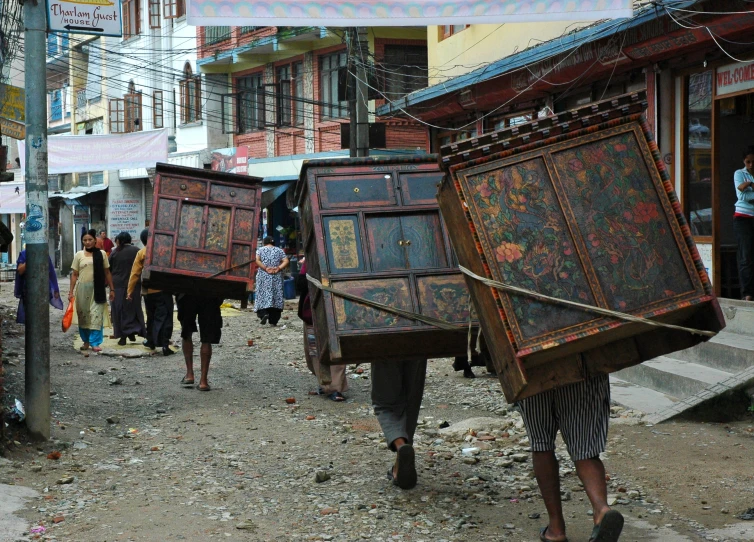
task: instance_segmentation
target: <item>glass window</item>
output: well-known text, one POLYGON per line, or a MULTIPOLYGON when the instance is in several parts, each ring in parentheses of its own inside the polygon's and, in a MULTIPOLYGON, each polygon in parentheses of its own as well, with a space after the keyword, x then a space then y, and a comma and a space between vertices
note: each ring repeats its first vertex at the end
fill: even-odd
POLYGON ((338 72, 340 67, 346 67, 347 63, 347 54, 344 52, 321 57, 320 66, 320 77, 321 99, 322 103, 321 108, 321 115, 322 119, 334 119, 346 117, 348 114, 348 103, 346 100, 338 101, 338 72))
POLYGON ((685 195, 687 216, 694 236, 712 236, 712 157, 711 153, 712 115, 712 94, 713 74, 711 70, 686 77, 686 100, 685 109, 686 127, 685 134, 686 158, 684 168, 685 195))
POLYGON ((385 49, 382 75, 384 79, 383 88, 388 99, 396 100, 416 90, 424 88, 428 85, 428 67, 427 48, 423 46, 386 45, 385 49))
POLYGON ((236 79, 236 83, 238 94, 238 132, 243 133, 263 129, 265 122, 265 100, 264 89, 262 79, 262 73, 236 79))

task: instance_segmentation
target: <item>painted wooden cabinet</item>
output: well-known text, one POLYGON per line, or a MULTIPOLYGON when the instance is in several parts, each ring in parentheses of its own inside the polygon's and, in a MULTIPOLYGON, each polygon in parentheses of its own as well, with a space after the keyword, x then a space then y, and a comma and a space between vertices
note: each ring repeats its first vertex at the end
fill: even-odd
MULTIPOLYGON (((643 93, 627 95, 441 149, 442 161, 448 172, 439 194, 439 202, 461 265, 482 277, 561 299, 681 326, 715 332, 725 327, 722 315, 667 174, 642 113, 646 98, 643 93)), ((506 398, 511 401, 583 379, 587 373, 607 373, 699 343, 708 337, 677 330, 628 321, 493 288, 466 277, 506 398)))
POLYGON ((151 226, 151 235, 147 248, 143 281, 151 288, 168 290, 177 293, 199 293, 244 301, 253 289, 258 228, 261 199, 261 179, 257 178, 208 170, 158 164, 156 171, 151 226))
MULTIPOLYGON (((448 235, 437 206, 436 193, 443 176, 435 155, 418 158, 368 158, 305 162, 297 188, 297 199, 301 216, 308 273, 326 286, 393 307, 440 319, 461 326, 469 323, 470 299, 464 281, 456 266, 448 235)), ((457 332, 444 330, 340 297, 309 284, 317 345, 323 363, 335 364, 466 355, 466 328, 457 332)))

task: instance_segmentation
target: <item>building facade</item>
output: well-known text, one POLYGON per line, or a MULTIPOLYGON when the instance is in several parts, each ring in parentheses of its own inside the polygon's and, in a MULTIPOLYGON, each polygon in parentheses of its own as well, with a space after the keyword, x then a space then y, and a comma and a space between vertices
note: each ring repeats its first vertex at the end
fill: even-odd
POLYGON ((633 19, 600 22, 511 55, 477 60, 482 66, 378 108, 378 117, 414 116, 434 127, 427 127, 430 151, 443 145, 628 92, 646 88, 648 99, 647 117, 686 214, 691 230, 718 296, 740 298, 732 222, 735 199, 733 172, 743 166, 740 155, 754 133, 750 109, 754 99, 754 77, 748 59, 754 58, 754 51, 745 38, 754 23, 754 18, 743 1, 698 2, 691 0, 658 9, 650 6, 637 9, 633 19))

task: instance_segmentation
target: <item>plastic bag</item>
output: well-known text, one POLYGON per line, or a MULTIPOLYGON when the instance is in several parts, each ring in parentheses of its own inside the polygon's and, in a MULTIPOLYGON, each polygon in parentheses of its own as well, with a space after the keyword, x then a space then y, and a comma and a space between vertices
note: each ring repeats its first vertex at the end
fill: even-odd
POLYGON ((62 321, 62 331, 66 333, 71 326, 73 318, 74 306, 75 302, 75 298, 70 301, 70 302, 64 314, 62 321))

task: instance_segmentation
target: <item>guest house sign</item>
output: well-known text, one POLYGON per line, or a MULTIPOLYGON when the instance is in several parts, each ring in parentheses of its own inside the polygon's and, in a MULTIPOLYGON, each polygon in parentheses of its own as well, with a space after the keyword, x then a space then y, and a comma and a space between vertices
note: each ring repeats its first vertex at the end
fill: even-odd
POLYGON ((474 0, 367 0, 354 2, 343 0, 306 1, 294 0, 263 0, 252 2, 245 0, 187 0, 187 15, 189 24, 197 26, 229 25, 280 26, 412 26, 485 23, 584 20, 597 20, 607 18, 632 17, 632 2, 628 0, 607 0, 599 2, 584 0, 565 2, 558 0, 534 0, 528 3, 515 0, 504 0, 497 2, 482 2, 474 0))
POLYGON ((58 32, 108 36, 122 36, 121 4, 120 0, 47 0, 48 30, 58 32))

